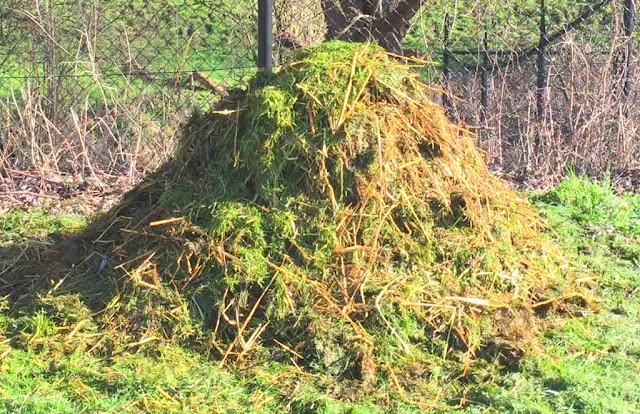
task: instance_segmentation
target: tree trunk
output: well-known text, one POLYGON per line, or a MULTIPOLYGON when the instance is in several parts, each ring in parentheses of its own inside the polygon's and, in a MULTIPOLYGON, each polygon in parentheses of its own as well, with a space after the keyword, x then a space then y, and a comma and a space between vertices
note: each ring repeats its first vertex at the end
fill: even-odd
POLYGON ((370 41, 376 42, 389 51, 398 54, 402 53, 402 41, 410 28, 411 20, 421 7, 423 0, 320 0, 327 25, 328 38, 359 42, 370 41))

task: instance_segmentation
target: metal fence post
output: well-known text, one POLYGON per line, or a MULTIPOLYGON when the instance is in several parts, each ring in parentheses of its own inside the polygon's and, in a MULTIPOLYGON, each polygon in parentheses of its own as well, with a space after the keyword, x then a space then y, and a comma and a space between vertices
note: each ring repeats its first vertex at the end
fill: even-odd
POLYGON ((546 26, 546 9, 545 0, 540 0, 540 24, 539 22, 540 38, 537 53, 537 88, 536 93, 537 115, 538 121, 543 120, 546 116, 546 98, 547 76, 547 67, 546 44, 547 35, 546 26))
POLYGON ((444 92, 442 95, 442 103, 450 119, 454 122, 458 121, 456 110, 450 94, 450 80, 451 74, 450 67, 451 63, 450 40, 450 35, 451 23, 449 13, 445 13, 444 19, 443 36, 443 86, 444 92))
POLYGON ((634 0, 624 0, 624 16, 623 14, 625 40, 626 42, 624 68, 624 80, 623 91, 625 98, 628 98, 631 92, 632 84, 632 61, 633 47, 632 38, 635 21, 635 11, 634 0))
POLYGON ((273 0, 258 0, 258 69, 268 71, 272 70, 273 64, 273 0))
POLYGON ((488 128, 488 117, 489 91, 489 74, 490 74, 488 48, 487 32, 485 29, 482 44, 481 74, 481 100, 480 117, 481 127, 483 130, 488 128))

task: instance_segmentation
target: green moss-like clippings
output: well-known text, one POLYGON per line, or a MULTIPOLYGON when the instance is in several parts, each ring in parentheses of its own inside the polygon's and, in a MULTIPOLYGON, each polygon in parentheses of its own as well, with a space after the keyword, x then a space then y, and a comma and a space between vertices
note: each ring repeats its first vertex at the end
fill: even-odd
MULTIPOLYGON (((547 227, 532 207, 488 171, 470 133, 449 123, 441 108, 431 101, 429 87, 421 83, 410 67, 389 56, 377 46, 334 42, 300 52, 297 61, 272 74, 259 74, 247 92, 226 98, 212 113, 194 115, 184 129, 184 137, 173 160, 137 188, 111 215, 93 225, 91 250, 109 258, 117 294, 110 303, 101 303, 100 323, 118 328, 125 340, 137 344, 149 339, 185 342, 226 363, 283 358, 298 369, 330 374, 339 382, 359 384, 364 391, 376 381, 419 382, 415 373, 402 374, 399 369, 443 356, 468 366, 488 348, 517 350, 516 355, 531 348, 540 329, 539 307, 567 306, 565 299, 588 299, 554 245, 541 233, 547 227)), ((64 283, 72 284, 88 273, 82 261, 64 283)))

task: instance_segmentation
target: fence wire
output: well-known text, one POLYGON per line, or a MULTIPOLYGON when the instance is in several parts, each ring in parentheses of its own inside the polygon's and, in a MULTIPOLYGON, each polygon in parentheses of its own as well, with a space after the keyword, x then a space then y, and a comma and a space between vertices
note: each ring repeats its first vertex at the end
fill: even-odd
POLYGON ((245 6, 224 0, 218 1, 79 0, 18 0, 0 5, 0 96, 7 97, 12 92, 28 86, 45 91, 52 105, 81 103, 85 97, 100 99, 103 92, 99 90, 102 85, 118 89, 129 88, 143 90, 149 88, 189 89, 193 91, 213 88, 214 83, 223 88, 242 83, 255 67, 255 50, 257 41, 255 35, 256 7, 246 2, 245 6))
POLYGON ((254 2, 221 0, 17 0, 0 2, 0 164, 16 169, 36 168, 83 172, 92 167, 104 170, 141 170, 154 167, 171 153, 180 122, 194 107, 207 108, 231 88, 244 85, 257 69, 255 64, 257 7, 254 2))
MULTIPOLYGON (((446 93, 434 93, 452 118, 476 132, 490 164, 514 172, 556 173, 571 163, 584 170, 634 166, 640 156, 637 134, 637 71, 633 43, 636 37, 635 0, 273 0, 273 48, 276 67, 292 59, 292 51, 334 39, 375 42, 397 55, 418 56, 430 63, 420 72, 427 83, 441 87, 446 93)), ((257 0, 17 0, 0 4, 0 99, 2 106, 0 153, 2 164, 22 168, 50 165, 63 169, 86 168, 90 160, 105 169, 151 167, 170 153, 179 121, 194 107, 208 107, 231 88, 245 86, 257 69, 257 0)))
POLYGON ((290 20, 286 14, 278 19, 279 9, 288 10, 287 0, 276 0, 277 38, 285 39, 289 47, 298 47, 331 39, 372 41, 399 55, 418 56, 431 63, 421 72, 428 83, 438 85, 447 92, 433 98, 440 100, 452 119, 477 132, 480 144, 487 152, 487 160, 493 167, 523 174, 561 174, 570 164, 585 172, 635 165, 640 157, 637 126, 636 94, 637 74, 632 70, 638 60, 633 51, 633 42, 637 38, 634 0, 455 0, 306 0, 304 8, 316 11, 309 20, 290 20), (309 31, 308 27, 325 29, 309 31))

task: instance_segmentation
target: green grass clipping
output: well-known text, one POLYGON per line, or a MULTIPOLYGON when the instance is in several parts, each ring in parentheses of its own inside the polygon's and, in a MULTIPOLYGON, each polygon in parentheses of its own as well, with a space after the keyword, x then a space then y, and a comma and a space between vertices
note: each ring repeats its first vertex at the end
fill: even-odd
POLYGON ((119 206, 93 223, 66 251, 68 260, 51 271, 60 278, 55 292, 76 292, 98 317, 93 319, 110 336, 90 349, 108 347, 111 353, 157 341, 186 344, 223 364, 247 364, 268 360, 285 361, 300 372, 320 372, 340 379, 372 385, 379 373, 394 382, 426 365, 431 356, 459 362, 465 370, 484 355, 521 355, 535 348, 547 312, 589 304, 589 277, 579 277, 545 232, 548 226, 528 202, 489 172, 470 132, 450 122, 434 99, 440 93, 422 82, 416 69, 427 62, 402 61, 374 45, 331 42, 299 52, 296 60, 272 73, 259 74, 246 91, 235 91, 210 112, 193 114, 173 159, 132 191, 119 206))

